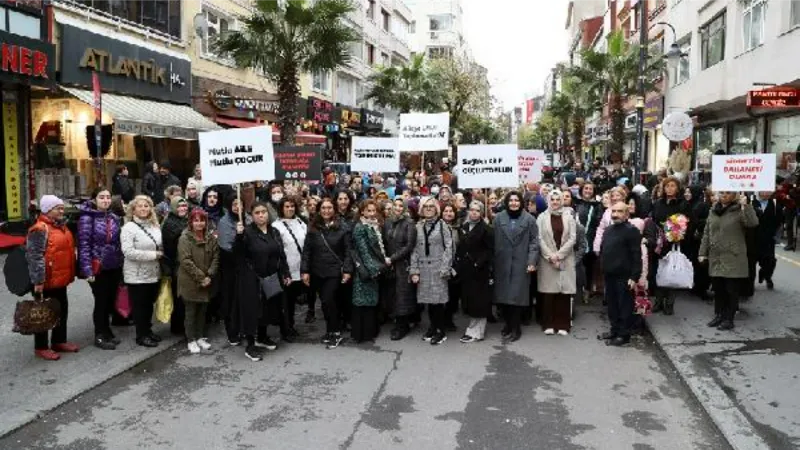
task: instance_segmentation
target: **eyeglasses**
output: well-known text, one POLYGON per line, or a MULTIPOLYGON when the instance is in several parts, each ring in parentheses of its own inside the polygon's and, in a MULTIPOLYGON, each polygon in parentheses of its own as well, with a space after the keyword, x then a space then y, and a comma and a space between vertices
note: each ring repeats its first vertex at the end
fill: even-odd
POLYGON ((433 205, 426 205, 422 207, 425 209, 435 209, 435 206, 433 205))

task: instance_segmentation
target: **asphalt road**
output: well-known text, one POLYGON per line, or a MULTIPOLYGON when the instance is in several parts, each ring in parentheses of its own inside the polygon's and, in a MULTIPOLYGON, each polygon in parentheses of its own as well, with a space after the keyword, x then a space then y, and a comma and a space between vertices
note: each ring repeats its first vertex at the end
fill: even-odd
MULTIPOLYGON (((348 449, 635 449, 729 449, 727 443, 693 398, 649 336, 639 337, 628 348, 609 348, 594 338, 605 326, 601 306, 581 307, 570 337, 544 336, 537 326, 525 328, 522 341, 505 346, 499 342, 499 325, 491 325, 486 342, 461 345, 455 332, 443 346, 433 347, 421 341, 421 329, 399 342, 390 342, 385 331, 374 346, 348 344, 331 351, 316 342, 323 327, 321 320, 309 327, 300 327, 306 338, 300 343, 286 344, 257 364, 245 359, 242 348, 227 347, 221 334, 214 334, 215 349, 204 355, 189 355, 182 343, 138 365, 1 439, 0 449, 348 449)), ((82 317, 72 323, 89 322, 91 317, 82 317)), ((55 384, 62 382, 53 366, 55 384)), ((86 368, 89 377, 96 368, 86 368)))

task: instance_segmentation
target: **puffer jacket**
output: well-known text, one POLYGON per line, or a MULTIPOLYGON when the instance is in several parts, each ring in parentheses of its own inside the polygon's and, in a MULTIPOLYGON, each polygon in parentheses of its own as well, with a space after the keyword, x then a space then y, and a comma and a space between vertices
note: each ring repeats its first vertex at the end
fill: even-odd
POLYGON ((123 226, 120 239, 124 258, 123 271, 124 283, 129 284, 144 284, 157 283, 161 276, 159 261, 157 252, 162 249, 161 230, 157 225, 134 218, 133 221, 127 223, 123 226))
POLYGON ((178 245, 178 266, 177 281, 178 295, 186 301, 207 303, 214 294, 215 282, 206 287, 202 287, 202 281, 207 277, 213 281, 218 272, 220 255, 218 243, 213 234, 209 232, 204 241, 199 241, 192 232, 185 230, 180 237, 178 245))
POLYGON ((26 244, 26 254, 31 282, 35 285, 43 284, 45 289, 57 289, 67 287, 75 278, 75 251, 73 235, 63 222, 55 222, 45 215, 41 215, 33 226, 29 229, 26 244))
POLYGON ((313 227, 310 228, 305 241, 300 268, 301 274, 309 274, 321 278, 340 277, 342 272, 353 274, 353 264, 351 255, 352 249, 352 240, 350 234, 350 229, 343 220, 337 219, 332 226, 318 230, 313 227))
POLYGON ((122 267, 123 261, 120 238, 121 225, 119 217, 109 211, 98 211, 93 201, 89 201, 79 207, 80 214, 78 222, 78 251, 79 273, 86 278, 95 275, 93 271, 93 261, 98 261, 100 265, 100 270, 114 270, 122 267))

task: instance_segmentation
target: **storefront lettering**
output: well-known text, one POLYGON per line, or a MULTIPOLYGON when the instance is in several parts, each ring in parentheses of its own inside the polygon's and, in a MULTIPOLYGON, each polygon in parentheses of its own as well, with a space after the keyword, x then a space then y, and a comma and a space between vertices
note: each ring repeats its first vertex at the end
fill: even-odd
POLYGON ((347 109, 341 109, 341 120, 345 123, 350 126, 356 126, 360 125, 361 121, 361 115, 359 112, 355 112, 347 109))
POLYGON ((39 51, 32 50, 27 47, 3 43, 2 46, 0 60, 0 67, 2 71, 25 75, 36 78, 48 78, 47 70, 48 64, 48 58, 46 53, 39 51))
MULTIPOLYGON (((154 59, 147 61, 143 61, 132 58, 124 57, 118 57, 115 64, 113 55, 109 52, 102 50, 87 47, 80 62, 80 67, 90 69, 94 71, 103 72, 113 75, 118 75, 139 80, 147 81, 153 84, 158 84, 163 86, 167 86, 167 68, 158 66, 154 59)), ((181 85, 181 80, 170 76, 170 82, 181 85)))
POLYGON ((800 106, 800 97, 799 92, 796 88, 782 87, 769 89, 752 91, 748 92, 747 107, 775 108, 796 107, 800 106))

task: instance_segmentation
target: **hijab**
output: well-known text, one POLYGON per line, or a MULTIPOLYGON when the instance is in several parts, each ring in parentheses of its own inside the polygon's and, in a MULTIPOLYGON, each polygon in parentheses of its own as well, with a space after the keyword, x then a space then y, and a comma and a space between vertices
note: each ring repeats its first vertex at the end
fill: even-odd
POLYGON ((560 190, 554 190, 549 193, 548 198, 548 203, 549 207, 548 209, 552 215, 558 216, 562 215, 564 209, 563 202, 563 195, 560 190), (562 205, 556 209, 552 206, 550 202, 555 199, 558 199, 562 201, 562 205))
POLYGON ((519 218, 524 210, 523 197, 518 191, 511 191, 507 193, 503 200, 504 209, 508 214, 510 218, 515 219, 519 218), (518 198, 520 205, 519 209, 513 212, 509 207, 510 199, 512 196, 516 196, 518 198))

